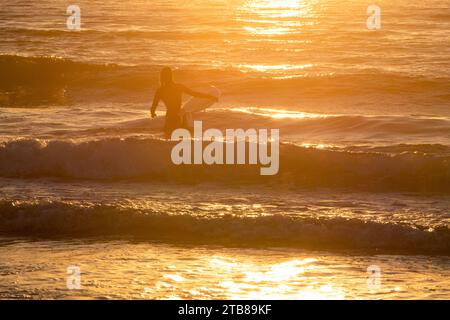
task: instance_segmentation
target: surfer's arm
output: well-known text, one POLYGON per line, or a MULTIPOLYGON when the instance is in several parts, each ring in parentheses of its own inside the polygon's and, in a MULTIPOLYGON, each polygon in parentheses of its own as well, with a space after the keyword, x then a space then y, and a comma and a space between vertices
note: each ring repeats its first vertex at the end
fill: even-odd
POLYGON ((155 93, 151 109, 151 114, 153 118, 156 117, 156 109, 161 99, 160 92, 159 88, 155 93))
POLYGON ((189 88, 183 85, 183 92, 191 96, 198 98, 205 99, 209 99, 214 101, 218 101, 218 98, 215 96, 199 92, 192 90, 189 88))

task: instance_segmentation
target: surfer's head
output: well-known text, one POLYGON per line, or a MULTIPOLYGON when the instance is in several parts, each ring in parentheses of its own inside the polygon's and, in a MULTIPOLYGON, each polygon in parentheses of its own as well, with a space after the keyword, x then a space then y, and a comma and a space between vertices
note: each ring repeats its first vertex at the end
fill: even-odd
POLYGON ((169 84, 173 82, 173 76, 172 69, 168 67, 164 67, 161 71, 160 76, 160 81, 162 86, 169 84))

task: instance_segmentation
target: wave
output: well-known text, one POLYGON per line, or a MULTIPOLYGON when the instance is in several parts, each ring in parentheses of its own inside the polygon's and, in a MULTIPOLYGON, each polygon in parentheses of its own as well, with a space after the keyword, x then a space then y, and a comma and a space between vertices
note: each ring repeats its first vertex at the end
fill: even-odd
MULTIPOLYGON (((438 118, 419 116, 372 116, 350 115, 332 115, 263 108, 215 108, 196 115, 196 120, 202 121, 204 130, 212 128, 219 129, 223 132, 230 127, 248 129, 279 129, 281 141, 293 143, 305 147, 316 147, 324 149, 341 149, 345 147, 348 151, 357 151, 395 154, 400 153, 414 153, 444 155, 450 155, 450 119, 442 117, 438 118)), ((163 117, 155 119, 143 118, 130 121, 119 122, 113 125, 99 127, 76 133, 89 137, 98 135, 123 136, 161 132, 163 127, 163 117)))
POLYGON ((304 141, 322 141, 326 143, 336 143, 348 141, 354 143, 366 143, 382 141, 392 144, 396 141, 407 142, 427 141, 427 144, 410 150, 404 145, 399 148, 382 148, 378 150, 406 152, 410 151, 419 152, 423 151, 448 153, 450 149, 440 144, 450 144, 450 119, 442 117, 438 118, 419 116, 377 116, 314 114, 280 109, 257 108, 225 108, 221 109, 212 109, 205 113, 197 115, 198 119, 203 121, 205 127, 226 130, 232 122, 234 128, 276 128, 280 129, 282 137, 296 137, 304 141))
POLYGON ((23 178, 52 177, 65 179, 162 181, 166 182, 185 183, 266 184, 278 187, 302 187, 353 188, 358 190, 383 191, 450 192, 450 157, 431 154, 409 153, 392 154, 342 150, 322 150, 314 148, 306 148, 283 143, 280 148, 280 171, 278 175, 267 177, 260 176, 260 166, 240 165, 231 166, 221 165, 185 165, 179 166, 173 165, 170 156, 174 142, 156 139, 131 137, 126 139, 114 138, 106 138, 88 141, 80 141, 27 139, 7 141, 0 144, 0 177, 23 178))
MULTIPOLYGON (((132 66, 113 64, 90 63, 52 57, 28 57, 12 55, 0 55, 0 67, 3 71, 0 75, 0 106, 26 106, 50 103, 70 103, 92 101, 133 101, 148 102, 150 98, 149 88, 153 88, 158 82, 158 75, 161 65, 140 65, 132 66)), ((372 94, 401 95, 405 94, 414 95, 419 93, 442 103, 450 101, 447 88, 450 82, 449 78, 429 78, 421 76, 411 76, 373 70, 355 70, 350 73, 339 74, 307 73, 295 77, 281 78, 277 75, 248 70, 242 71, 238 67, 228 66, 213 68, 200 65, 196 66, 186 66, 177 72, 177 80, 188 83, 195 87, 213 84, 221 88, 225 96, 238 97, 259 95, 264 91, 264 99, 280 100, 280 94, 286 99, 298 99, 299 95, 303 99, 314 98, 352 96, 359 97, 372 94)))
POLYGON ((0 234, 51 238, 72 237, 132 237, 138 239, 155 241, 227 245, 238 246, 284 246, 311 249, 340 250, 360 250, 365 252, 390 253, 439 254, 450 255, 450 230, 446 227, 439 227, 433 230, 424 227, 395 224, 387 224, 342 218, 313 218, 280 216, 239 217, 230 215, 218 217, 197 217, 189 215, 174 215, 153 213, 151 209, 140 209, 126 208, 109 205, 97 205, 56 201, 52 202, 24 203, 1 201, 0 206, 0 234))
MULTIPOLYGON (((121 41, 125 39, 135 38, 137 40, 147 39, 158 40, 201 40, 212 39, 216 40, 224 37, 224 33, 219 31, 211 31, 207 32, 198 30, 194 31, 186 31, 182 30, 172 31, 165 31, 126 29, 106 29, 102 30, 96 29, 83 29, 78 32, 74 33, 70 30, 58 29, 32 28, 9 28, 0 28, 0 32, 12 34, 12 36, 23 35, 34 37, 38 36, 45 37, 62 37, 66 36, 72 38, 91 37, 91 39, 86 39, 86 41, 90 41, 102 39, 107 39, 109 40, 117 38, 121 41)), ((226 34, 227 38, 244 38, 245 34, 227 32, 226 34)))
MULTIPOLYGON (((213 108, 201 113, 196 114, 195 119, 201 121, 204 129, 216 128, 224 131, 229 128, 256 129, 280 129, 281 141, 298 143, 302 142, 303 146, 318 147, 330 149, 345 146, 352 146, 353 151, 361 150, 390 153, 413 152, 446 155, 450 155, 450 119, 442 117, 438 118, 419 116, 381 116, 337 115, 299 112, 280 109, 260 108, 213 108), (313 140, 316 144, 310 144, 313 140)), ((88 137, 102 135, 114 136, 118 135, 122 136, 161 132, 164 125, 163 117, 152 119, 146 117, 132 120, 122 121, 106 126, 98 126, 82 131, 75 131, 71 133, 88 137)), ((115 115, 103 109, 88 110, 92 118, 102 117, 107 118, 115 115)))

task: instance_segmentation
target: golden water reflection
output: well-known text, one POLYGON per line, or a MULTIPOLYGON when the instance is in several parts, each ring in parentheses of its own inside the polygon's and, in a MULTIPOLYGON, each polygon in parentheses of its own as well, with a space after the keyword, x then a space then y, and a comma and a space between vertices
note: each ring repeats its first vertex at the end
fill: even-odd
POLYGON ((307 2, 299 0, 287 0, 283 1, 263 0, 253 0, 247 1, 238 9, 239 14, 237 20, 248 24, 243 27, 244 30, 253 35, 279 35, 298 32, 300 31, 302 26, 310 23, 310 22, 305 19, 311 16, 311 8, 307 2))
MULTIPOLYGON (((248 41, 258 41, 263 40, 263 44, 258 50, 263 50, 269 45, 271 51, 275 49, 268 44, 282 37, 283 41, 283 47, 274 50, 301 51, 303 47, 310 40, 306 39, 297 39, 296 35, 303 34, 305 27, 318 23, 314 20, 313 1, 295 0, 274 1, 272 0, 250 0, 244 2, 238 7, 235 19, 244 31, 249 35, 248 41), (299 41, 298 44, 302 47, 296 47, 284 48, 290 41, 299 41)), ((268 57, 265 64, 250 62, 241 64, 237 67, 244 72, 253 71, 271 74, 278 77, 296 77, 303 74, 304 69, 311 69, 314 65, 310 63, 293 64, 293 63, 285 64, 268 57)))
POLYGON ((309 12, 309 7, 306 1, 302 0, 248 0, 242 5, 241 10, 252 14, 256 16, 263 17, 277 18, 306 16, 309 12))
POLYGON ((411 257, 387 255, 365 256, 312 252, 291 249, 269 248, 264 249, 226 248, 215 246, 179 246, 120 241, 99 243, 87 243, 83 242, 19 242, 0 248, 0 253, 4 258, 6 275, 1 278, 2 297, 16 297, 18 293, 22 298, 47 299, 52 298, 81 299, 226 299, 422 299, 448 299, 449 275, 448 260, 444 257, 411 257), (67 266, 75 264, 82 270, 82 290, 68 291, 66 287, 67 266), (367 266, 379 266, 381 273, 380 286, 369 286, 367 266), (25 266, 36 266, 32 273, 25 267, 14 273, 7 270, 16 270, 21 263, 25 266))
POLYGON ((267 108, 245 107, 239 108, 231 108, 227 110, 260 116, 269 117, 273 119, 308 119, 325 118, 330 117, 333 115, 311 113, 294 111, 278 109, 274 108, 267 108))
POLYGON ((222 256, 214 256, 205 262, 205 267, 200 267, 196 270, 185 270, 186 275, 180 274, 179 268, 176 274, 168 273, 164 275, 164 281, 158 283, 159 290, 169 292, 173 289, 173 295, 169 294, 167 296, 172 299, 180 299, 203 298, 220 293, 220 297, 226 299, 307 299, 345 299, 344 289, 338 285, 330 283, 324 283, 312 280, 315 274, 326 272, 320 265, 318 260, 314 258, 295 259, 281 262, 267 263, 263 264, 255 261, 248 261, 222 256), (189 278, 189 274, 201 273, 205 276, 205 270, 214 270, 214 274, 208 274, 209 282, 205 282, 203 287, 190 287, 193 283, 189 278))

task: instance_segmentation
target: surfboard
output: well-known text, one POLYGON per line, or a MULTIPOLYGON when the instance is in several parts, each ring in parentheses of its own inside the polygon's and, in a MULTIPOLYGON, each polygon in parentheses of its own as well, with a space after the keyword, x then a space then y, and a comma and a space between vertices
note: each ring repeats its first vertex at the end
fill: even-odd
MULTIPOLYGON (((181 114, 183 121, 183 125, 189 128, 193 126, 193 120, 194 122, 193 115, 194 113, 202 111, 212 106, 216 102, 210 99, 199 98, 193 97, 185 104, 181 110, 181 114)), ((221 96, 221 91, 217 88, 213 86, 210 86, 204 89, 198 91, 214 96, 218 98, 221 96)))
MULTIPOLYGON (((192 113, 201 111, 213 105, 215 102, 210 99, 199 98, 193 97, 184 105, 181 111, 182 114, 187 113, 192 113)), ((214 96, 218 98, 222 95, 219 89, 213 86, 210 86, 202 90, 199 90, 200 92, 214 96)))

